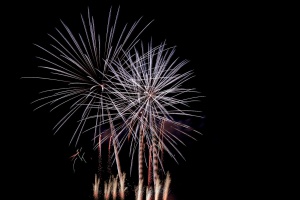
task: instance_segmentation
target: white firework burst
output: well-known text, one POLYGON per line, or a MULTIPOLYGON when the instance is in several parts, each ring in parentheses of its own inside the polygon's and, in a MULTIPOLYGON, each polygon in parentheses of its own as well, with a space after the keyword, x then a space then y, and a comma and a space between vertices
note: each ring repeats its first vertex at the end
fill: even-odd
POLYGON ((191 127, 175 120, 174 116, 200 117, 199 111, 190 109, 182 109, 188 107, 191 102, 200 100, 198 92, 193 88, 184 88, 183 85, 193 77, 193 72, 182 69, 189 62, 185 60, 174 59, 175 47, 167 47, 165 42, 153 48, 152 41, 145 48, 142 42, 140 47, 135 46, 131 51, 125 53, 126 59, 120 60, 116 59, 108 64, 109 69, 113 72, 113 76, 109 80, 115 83, 113 88, 109 91, 115 95, 115 108, 118 112, 118 116, 122 116, 124 123, 118 128, 123 130, 126 126, 127 133, 122 135, 121 146, 124 144, 126 138, 131 137, 131 142, 130 155, 133 160, 134 150, 140 146, 140 142, 143 142, 140 137, 145 138, 147 147, 153 151, 153 159, 154 171, 158 170, 157 161, 160 160, 160 166, 164 169, 159 155, 165 150, 177 162, 172 150, 174 150, 184 158, 177 147, 177 143, 184 143, 173 131, 176 131, 194 139, 190 134, 183 130, 192 130, 197 133, 201 133, 191 127), (173 132, 164 126, 168 125, 172 126, 173 132))
MULTIPOLYGON (((190 103, 199 101, 199 92, 194 88, 190 88, 186 86, 194 76, 193 71, 184 69, 189 60, 174 58, 176 48, 167 46, 165 41, 154 47, 152 40, 146 45, 139 40, 139 36, 152 21, 136 32, 137 27, 141 20, 140 18, 130 26, 124 24, 119 34, 116 32, 119 13, 119 7, 114 17, 110 8, 104 38, 97 32, 94 19, 88 10, 87 19, 81 16, 83 32, 76 34, 62 21, 63 30, 56 29, 56 36, 49 34, 52 42, 48 48, 37 45, 47 55, 37 58, 44 63, 39 67, 49 72, 45 76, 35 77, 22 77, 49 81, 57 87, 42 91, 43 96, 33 102, 38 104, 37 109, 47 106, 51 106, 52 110, 62 107, 68 106, 69 110, 62 117, 54 127, 55 133, 59 131, 72 117, 78 117, 78 123, 70 140, 70 144, 78 144, 83 133, 91 133, 95 148, 99 148, 101 153, 101 144, 107 140, 112 141, 120 181, 123 180, 122 190, 124 194, 124 180, 118 155, 128 138, 130 142, 129 156, 131 160, 130 174, 132 170, 134 154, 138 148, 139 192, 138 199, 142 199, 142 191, 144 180, 143 165, 149 163, 148 178, 148 189, 154 192, 153 196, 158 197, 158 188, 160 188, 159 167, 164 172, 163 161, 163 155, 164 151, 177 162, 174 152, 184 158, 178 147, 179 144, 185 145, 181 138, 181 134, 196 140, 189 132, 202 133, 177 119, 181 117, 201 117, 200 112, 189 107, 190 103), (153 190, 149 183, 153 173, 153 190), (149 156, 147 163, 147 151, 149 156)), ((109 196, 108 184, 106 189, 109 196)))
MULTIPOLYGON (((56 28, 56 36, 50 35, 52 42, 50 46, 46 48, 36 44, 35 45, 45 52, 47 56, 37 57, 44 63, 38 67, 48 70, 48 74, 42 77, 22 77, 25 78, 32 78, 42 80, 52 81, 52 83, 59 83, 58 87, 40 92, 43 96, 32 103, 38 104, 36 110, 47 105, 53 106, 51 111, 65 105, 69 105, 69 110, 54 127, 55 133, 59 131, 64 124, 73 116, 79 113, 79 118, 77 127, 70 141, 70 145, 73 141, 77 145, 81 135, 85 132, 91 131, 91 126, 94 130, 93 138, 95 143, 98 136, 104 132, 103 127, 109 120, 108 115, 113 115, 114 107, 107 83, 112 83, 107 78, 106 74, 110 73, 107 68, 107 64, 116 59, 121 60, 124 58, 124 54, 131 50, 135 44, 139 41, 139 36, 151 22, 150 22, 136 33, 136 29, 142 18, 139 19, 130 26, 124 25, 121 32, 117 35, 116 30, 119 13, 119 7, 115 16, 112 15, 112 7, 109 12, 105 36, 103 39, 97 31, 94 19, 88 10, 87 19, 81 15, 83 33, 74 34, 71 30, 65 23, 61 21, 63 28, 62 30, 56 28), (88 124, 88 120, 94 121, 88 124), (106 110, 110 110, 109 114, 106 110)), ((109 137, 103 137, 101 141, 103 142, 109 137)))

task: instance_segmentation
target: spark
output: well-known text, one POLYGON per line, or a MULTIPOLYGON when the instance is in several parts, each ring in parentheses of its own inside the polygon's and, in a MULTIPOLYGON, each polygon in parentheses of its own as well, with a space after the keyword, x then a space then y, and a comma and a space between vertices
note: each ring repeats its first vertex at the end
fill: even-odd
POLYGON ((86 163, 86 161, 84 157, 85 153, 84 151, 81 155, 81 152, 82 148, 79 149, 77 149, 75 154, 71 155, 70 158, 73 162, 73 170, 75 173, 75 164, 77 160, 78 159, 83 162, 86 163))

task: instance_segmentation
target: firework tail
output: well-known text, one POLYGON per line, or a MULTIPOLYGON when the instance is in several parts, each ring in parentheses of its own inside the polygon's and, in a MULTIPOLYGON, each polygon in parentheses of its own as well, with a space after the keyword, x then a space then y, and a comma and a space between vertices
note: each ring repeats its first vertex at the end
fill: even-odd
POLYGON ((163 154, 164 152, 162 147, 163 145, 163 139, 164 127, 165 119, 163 119, 161 123, 160 130, 160 135, 159 146, 161 149, 161 155, 160 153, 161 159, 160 157, 162 163, 163 161, 163 154))
POLYGON ((158 177, 155 181, 155 187, 154 191, 155 189, 154 194, 154 200, 159 200, 159 197, 161 188, 161 184, 159 179, 158 177))
POLYGON ((152 134, 152 148, 153 152, 152 150, 153 164, 153 177, 154 187, 156 187, 157 180, 159 180, 158 171, 158 158, 157 143, 157 139, 155 134, 152 134))
POLYGON ((95 183, 93 185, 93 194, 94 200, 98 200, 99 198, 99 192, 100 178, 97 178, 97 174, 95 174, 95 183))
POLYGON ((112 176, 112 190, 111 191, 113 200, 116 200, 117 196, 117 189, 118 183, 117 176, 115 177, 112 176))
MULTIPOLYGON (((114 138, 113 141, 114 150, 116 162, 118 174, 120 182, 120 187, 119 191, 120 193, 120 198, 123 199, 125 198, 125 189, 126 191, 125 184, 125 173, 123 174, 121 170, 121 164, 120 162, 118 150, 116 142, 116 138, 114 138)), ((116 136, 114 127, 111 119, 109 115, 110 125, 112 133, 113 138, 114 137, 116 136)), ((115 181, 114 184, 113 186, 115 186, 115 181)), ((117 183, 116 181, 116 185, 117 187, 117 183)), ((109 113, 109 111, 107 112, 109 113)))
POLYGON ((101 148, 102 148, 101 146, 102 134, 99 135, 98 146, 98 173, 99 179, 101 179, 102 165, 102 159, 101 148))
POLYGON ((111 178, 111 176, 108 182, 106 181, 105 180, 104 187, 104 200, 109 200, 111 192, 112 185, 111 178))
POLYGON ((149 156, 148 163, 149 161, 148 166, 148 187, 150 187, 152 183, 152 146, 150 146, 149 151, 149 156))
POLYGON ((143 194, 143 180, 139 182, 138 187, 135 188, 136 198, 136 200, 142 200, 143 194))
POLYGON ((149 185, 146 189, 146 200, 151 200, 152 198, 152 189, 149 185))
POLYGON ((137 200, 142 200, 142 196, 143 182, 143 149, 144 145, 143 140, 144 135, 143 130, 144 132, 143 128, 143 125, 141 125, 139 141, 139 148, 138 165, 138 169, 139 177, 138 175, 139 181, 138 185, 137 200))
POLYGON ((148 183, 146 195, 146 200, 152 200, 152 188, 151 190, 152 186, 152 146, 150 146, 149 151, 148 167, 148 183))
POLYGON ((109 140, 108 149, 108 159, 107 170, 109 175, 111 175, 111 149, 112 135, 109 140))
POLYGON ((119 191, 120 199, 123 200, 125 199, 125 190, 126 192, 125 183, 125 179, 126 175, 124 172, 121 177, 119 179, 119 185, 120 183, 119 187, 119 191))
POLYGON ((143 157, 144 153, 143 151, 144 147, 144 143, 143 139, 144 135, 143 125, 141 125, 140 133, 139 142, 139 152, 138 161, 139 177, 139 182, 143 182, 143 157))
POLYGON ((116 139, 116 136, 114 126, 112 122, 111 115, 110 117, 110 112, 108 111, 109 116, 109 120, 111 132, 113 139, 114 152, 116 161, 117 168, 119 179, 123 178, 122 177, 121 165, 120 162, 118 154, 118 150, 116 142, 117 137, 116 139))
POLYGON ((164 183, 163 196, 163 200, 167 200, 168 195, 169 193, 169 189, 171 180, 169 172, 167 172, 166 178, 164 183))
POLYGON ((113 141, 114 149, 115 157, 116 161, 118 174, 119 178, 121 178, 122 177, 121 166, 119 158, 118 153, 116 142, 115 140, 113 141))

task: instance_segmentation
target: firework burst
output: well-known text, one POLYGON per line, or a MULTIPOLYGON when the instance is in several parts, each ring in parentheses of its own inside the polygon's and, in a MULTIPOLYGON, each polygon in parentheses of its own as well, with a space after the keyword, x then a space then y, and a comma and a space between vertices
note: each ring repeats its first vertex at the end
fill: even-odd
MULTIPOLYGON (((130 156, 133 158, 135 149, 138 148, 138 154, 139 186, 140 190, 144 179, 143 173, 145 146, 150 150, 148 163, 154 166, 149 166, 148 175, 148 186, 153 173, 153 182, 154 188, 159 188, 158 184, 160 179, 158 172, 160 169, 164 170, 162 159, 163 151, 165 151, 177 162, 178 162, 173 153, 174 149, 184 160, 184 157, 177 147, 178 143, 185 144, 182 140, 171 131, 165 128, 165 124, 169 124, 174 130, 194 139, 196 139, 182 129, 192 130, 197 133, 201 133, 187 125, 179 122, 174 119, 176 115, 180 116, 199 117, 198 111, 187 109, 182 109, 182 107, 187 107, 191 102, 199 100, 198 92, 194 89, 183 88, 183 84, 192 78, 192 71, 181 72, 182 68, 187 64, 188 60, 179 61, 173 58, 175 51, 175 47, 167 47, 165 43, 153 47, 151 41, 145 49, 142 42, 140 48, 135 47, 133 50, 125 54, 126 59, 113 61, 107 65, 115 76, 110 78, 116 83, 111 90, 115 97, 115 102, 120 102, 114 106, 124 121, 123 125, 118 127, 121 129, 127 129, 127 133, 122 135, 118 135, 118 138, 123 137, 120 141, 120 149, 128 138, 131 138, 130 156), (190 98, 187 94, 192 94, 190 98)), ((155 199, 158 198, 157 190, 155 189, 155 199)), ((142 192, 138 191, 138 198, 142 192)), ((133 164, 132 158, 131 169, 133 164)))
MULTIPOLYGON (((93 138, 95 143, 100 134, 104 132, 103 126, 108 123, 108 115, 113 115, 114 105, 111 101, 110 94, 108 90, 107 83, 112 81, 106 80, 106 74, 109 73, 107 69, 107 64, 117 58, 122 60, 124 53, 128 52, 138 41, 138 37, 151 22, 144 27, 134 36, 134 31, 142 18, 138 20, 129 28, 126 24, 119 35, 115 33, 119 12, 118 8, 114 19, 110 8, 105 37, 100 39, 100 34, 97 33, 95 22, 88 9, 87 20, 81 15, 83 34, 75 35, 67 25, 61 21, 64 30, 56 29, 56 36, 49 35, 53 42, 48 49, 36 44, 35 45, 48 54, 46 57, 36 57, 44 63, 38 67, 48 70, 48 76, 42 77, 22 77, 25 78, 31 78, 50 81, 61 84, 57 88, 53 88, 39 93, 44 96, 32 102, 39 105, 35 108, 38 109, 47 105, 53 106, 51 111, 65 105, 69 105, 70 110, 54 127, 55 133, 59 131, 64 124, 76 113, 81 113, 78 121, 78 125, 70 141, 70 145, 73 141, 77 145, 82 134, 91 130, 89 124, 93 124, 94 134, 93 138), (108 109, 112 113, 106 113, 108 109), (94 121, 88 124, 88 120, 94 121)), ((102 137, 101 141, 102 143, 109 137, 102 137)))
MULTIPOLYGON (((151 41, 148 45, 148 51, 145 53, 142 45, 141 52, 134 48, 134 54, 130 52, 126 55, 127 60, 120 62, 115 60, 108 65, 114 73, 114 80, 117 84, 110 90, 121 100, 115 100, 124 103, 119 103, 116 108, 125 120, 123 126, 127 126, 128 132, 122 137, 132 138, 132 141, 140 144, 145 142, 149 149, 152 149, 152 156, 159 159, 159 155, 163 150, 167 151, 172 158, 177 161, 170 148, 171 147, 176 151, 184 158, 176 146, 179 143, 183 143, 180 138, 163 126, 169 124, 176 130, 185 135, 194 139, 195 138, 183 131, 182 128, 192 130, 200 134, 200 132, 185 124, 176 121, 173 116, 177 115, 179 116, 200 117, 198 111, 187 109, 181 109, 182 106, 186 106, 193 101, 198 101, 199 94, 195 89, 183 88, 182 85, 192 78, 192 71, 188 71, 183 73, 179 73, 182 68, 187 62, 187 59, 180 62, 177 59, 171 60, 175 52, 175 47, 167 48, 165 43, 160 44, 159 46, 153 47, 151 41), (193 95, 190 97, 186 97, 189 92, 193 95), (145 136, 145 141, 143 139, 145 136)), ((136 146, 133 143, 131 153, 136 146)))
MULTIPOLYGON (((129 141, 130 173, 131 173, 136 151, 138 151, 138 185, 136 189, 136 199, 141 200, 146 192, 146 199, 158 199, 162 185, 160 181, 159 170, 165 171, 163 163, 164 150, 176 162, 175 152, 185 159, 178 147, 178 144, 186 145, 175 132, 195 139, 189 132, 201 133, 188 125, 178 121, 176 117, 201 117, 198 111, 189 108, 189 104, 199 100, 199 93, 193 88, 186 88, 185 84, 194 76, 192 70, 185 71, 184 67, 189 61, 174 58, 175 47, 168 47, 165 42, 155 46, 151 40, 147 45, 139 41, 139 36, 151 22, 135 33, 141 18, 135 22, 130 27, 126 25, 122 28, 120 34, 115 33, 119 14, 119 8, 113 17, 112 9, 110 9, 104 38, 97 32, 94 19, 88 10, 87 18, 81 17, 83 33, 74 34, 68 26, 62 22, 63 30, 56 29, 56 35, 49 35, 53 42, 48 48, 37 45, 47 56, 37 58, 44 63, 38 67, 48 71, 48 75, 41 77, 23 77, 49 81, 60 85, 56 88, 42 91, 43 96, 32 103, 38 104, 37 109, 47 106, 52 106, 51 111, 60 107, 68 106, 69 110, 58 122, 54 128, 54 133, 58 132, 72 117, 78 117, 77 124, 69 143, 77 146, 83 133, 91 133, 94 147, 98 152, 99 161, 102 165, 102 146, 105 141, 109 142, 108 168, 112 164, 109 159, 114 158, 117 167, 118 177, 110 176, 108 182, 104 182, 104 199, 117 198, 117 180, 119 180, 119 195, 121 199, 125 199, 125 173, 122 172, 119 154, 126 142, 129 141), (144 183, 148 184, 145 192, 144 183), (149 170, 144 170, 145 165, 149 170)), ((95 199, 99 198, 98 189, 101 181, 95 175, 94 194, 95 199)), ((164 188, 167 192, 163 194, 163 200, 167 199, 170 181, 168 172, 164 188)), ((79 151, 71 157, 72 159, 83 158, 79 151)), ((101 172, 102 167, 97 168, 101 172)))

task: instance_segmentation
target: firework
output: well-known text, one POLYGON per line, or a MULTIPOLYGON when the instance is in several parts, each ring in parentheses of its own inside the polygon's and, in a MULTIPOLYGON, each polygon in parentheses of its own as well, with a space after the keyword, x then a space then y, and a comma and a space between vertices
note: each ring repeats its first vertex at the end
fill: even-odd
POLYGON ((125 186, 125 179, 126 175, 124 172, 121 177, 119 179, 119 192, 121 200, 124 200, 125 198, 125 192, 127 188, 125 186))
POLYGON ((143 184, 143 180, 140 180, 137 187, 135 188, 136 200, 142 200, 143 196, 143 191, 144 193, 143 189, 144 190, 143 184))
MULTIPOLYGON (((81 15, 82 28, 82 33, 75 34, 71 30, 65 23, 61 21, 62 26, 61 30, 57 28, 55 34, 49 34, 52 41, 49 47, 44 47, 34 44, 47 54, 41 57, 37 57, 43 64, 38 67, 48 72, 48 75, 37 77, 22 77, 49 81, 57 88, 52 88, 39 93, 43 96, 31 103, 37 104, 36 110, 49 105, 52 107, 51 111, 62 107, 70 108, 67 112, 57 123, 54 127, 54 134, 58 132, 72 117, 78 117, 77 126, 70 140, 70 146, 73 142, 76 147, 84 133, 93 133, 92 139, 99 154, 98 158, 99 162, 98 172, 100 176, 102 161, 101 148, 103 143, 110 138, 112 142, 118 171, 119 179, 122 180, 122 173, 118 153, 120 147, 116 133, 119 129, 115 130, 113 123, 123 116, 115 116, 119 113, 115 109, 118 102, 114 102, 114 94, 111 93, 109 84, 115 84, 110 80, 111 74, 107 67, 109 63, 116 59, 120 61, 124 58, 126 53, 130 51, 139 40, 139 36, 151 22, 147 24, 138 31, 135 30, 142 18, 139 19, 130 26, 126 24, 118 35, 116 31, 119 14, 119 7, 113 16, 112 7, 109 11, 106 31, 103 38, 100 35, 96 28, 95 21, 88 8, 86 18, 81 15), (110 133, 105 135, 103 133, 110 133)), ((78 153, 73 157, 73 169, 77 159, 85 161, 82 155, 78 153)), ((124 192, 125 187, 122 183, 122 192, 124 192)))
MULTIPOLYGON (((187 125, 176 121, 174 118, 175 115, 184 116, 189 116, 200 117, 196 114, 199 111, 179 109, 183 106, 187 106, 191 101, 196 101, 199 96, 195 95, 189 98, 182 98, 184 94, 193 93, 199 93, 193 89, 182 88, 183 83, 189 80, 192 76, 192 71, 188 71, 184 73, 178 73, 187 62, 186 60, 176 63, 177 59, 173 60, 171 59, 175 51, 175 47, 167 48, 165 42, 156 47, 152 47, 151 41, 148 45, 148 51, 144 52, 143 45, 140 52, 135 47, 134 53, 130 52, 126 56, 125 64, 116 60, 108 65, 115 75, 115 80, 117 88, 111 89, 118 99, 124 103, 118 104, 116 108, 125 119, 124 123, 128 128, 128 132, 122 137, 131 137, 133 142, 139 143, 139 156, 143 157, 142 149, 144 141, 148 148, 152 148, 151 156, 153 160, 154 181, 159 178, 157 174, 159 161, 162 168, 162 162, 159 156, 163 150, 167 151, 172 158, 177 162, 171 149, 172 148, 184 158, 176 146, 178 143, 183 143, 180 138, 164 127, 165 122, 171 124, 174 130, 194 139, 195 138, 183 131, 182 128, 193 129, 187 125)), ((136 145, 131 145, 132 153, 136 145)), ((141 166, 140 159, 139 160, 139 166, 141 166)), ((138 168, 142 171, 142 166, 138 168)), ((196 129, 195 132, 199 133, 196 129)))
POLYGON ((99 192, 100 180, 97 176, 97 174, 95 174, 95 178, 93 186, 93 194, 94 200, 98 200, 99 198, 99 192))
MULTIPOLYGON (((130 174, 134 162, 135 152, 138 151, 138 185, 136 189, 136 200, 142 200, 144 192, 143 184, 147 183, 146 199, 159 199, 162 184, 159 171, 165 172, 163 158, 165 152, 178 163, 174 153, 178 153, 183 160, 184 157, 178 148, 178 144, 185 145, 182 139, 174 131, 196 140, 190 133, 190 129, 196 133, 201 133, 176 119, 178 117, 201 117, 198 111, 189 108, 189 103, 199 101, 199 93, 193 88, 186 88, 185 84, 194 76, 192 70, 185 70, 184 66, 189 62, 175 57, 175 47, 168 47, 165 41, 156 46, 151 41, 145 46, 143 42, 139 43, 139 36, 151 22, 142 28, 137 34, 133 34, 141 18, 130 27, 126 25, 122 28, 120 34, 116 33, 117 20, 119 15, 119 8, 114 18, 110 9, 104 38, 100 38, 100 34, 96 30, 95 22, 89 11, 86 20, 82 15, 83 34, 75 35, 67 25, 62 22, 63 30, 56 29, 57 36, 49 35, 54 43, 48 48, 36 45, 50 57, 38 57, 44 64, 39 67, 48 71, 48 76, 42 77, 24 77, 50 81, 61 84, 56 88, 42 91, 43 96, 32 103, 39 103, 36 109, 46 106, 52 106, 51 111, 60 107, 68 106, 69 110, 58 122, 54 127, 54 133, 58 132, 72 117, 78 117, 76 128, 70 140, 70 144, 77 146, 83 133, 92 133, 91 139, 95 148, 98 152, 99 164, 102 164, 102 153, 101 149, 104 142, 108 141, 108 172, 112 173, 110 169, 112 162, 116 163, 118 176, 115 177, 111 174, 108 182, 104 182, 104 199, 117 198, 118 179, 119 177, 119 195, 121 199, 125 199, 125 173, 122 172, 119 154, 125 143, 129 140, 130 174), (144 164, 148 167, 147 182, 144 178, 144 164)), ((164 186, 163 200, 167 199, 170 183, 170 176, 168 172, 164 186)), ((98 198, 98 194, 95 190, 99 187, 100 181, 95 176, 94 192, 94 199, 98 198)), ((85 161, 79 150, 72 156, 75 165, 77 158, 85 161)), ((98 167, 99 175, 102 167, 98 167)))
POLYGON ((151 200, 152 196, 152 188, 147 186, 146 191, 146 200, 151 200))
POLYGON ((109 200, 111 194, 112 184, 112 177, 110 177, 109 180, 104 182, 104 198, 105 200, 109 200))
POLYGON ((169 172, 167 172, 166 178, 164 183, 163 194, 163 200, 167 200, 168 195, 169 193, 169 189, 171 180, 169 172))
POLYGON ((155 182, 155 186, 154 191, 155 189, 154 195, 155 193, 154 197, 154 200, 159 200, 160 193, 161 187, 161 181, 158 179, 156 179, 155 182))
MULTIPOLYGON (((44 63, 38 67, 48 71, 48 76, 38 77, 22 77, 49 81, 60 84, 57 88, 53 88, 39 93, 44 96, 32 102, 39 105, 35 108, 38 109, 47 105, 53 106, 51 111, 60 107, 69 105, 69 110, 54 127, 55 133, 59 131, 64 124, 72 117, 79 113, 80 115, 77 126, 71 139, 70 144, 73 142, 77 145, 82 134, 93 129, 94 135, 93 137, 95 145, 97 137, 104 132, 104 125, 108 123, 108 115, 107 110, 114 111, 114 104, 111 102, 110 91, 108 91, 107 83, 112 81, 106 80, 108 76, 107 64, 118 57, 120 61, 126 52, 130 51, 138 41, 138 37, 151 22, 134 35, 134 31, 141 20, 141 18, 130 27, 126 25, 122 28, 122 32, 117 35, 115 31, 119 14, 119 7, 114 18, 113 17, 111 7, 109 14, 105 37, 101 39, 99 33, 97 32, 94 19, 88 9, 87 20, 81 14, 81 18, 83 29, 83 34, 75 35, 66 24, 62 21, 63 30, 56 29, 56 35, 49 35, 53 42, 48 48, 35 44, 39 48, 45 52, 47 56, 36 57, 44 63), (94 122, 88 123, 89 120, 94 122)), ((102 144, 108 137, 104 137, 101 140, 102 144)))
POLYGON ((112 194, 113 200, 116 200, 117 196, 117 190, 118 182, 117 177, 113 177, 112 175, 112 188, 111 192, 112 194))

